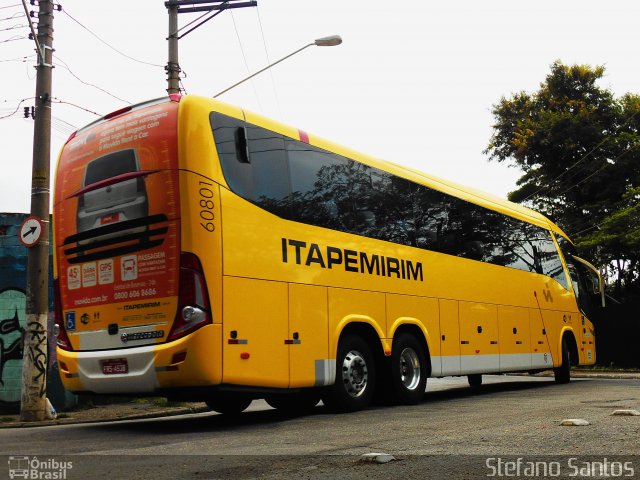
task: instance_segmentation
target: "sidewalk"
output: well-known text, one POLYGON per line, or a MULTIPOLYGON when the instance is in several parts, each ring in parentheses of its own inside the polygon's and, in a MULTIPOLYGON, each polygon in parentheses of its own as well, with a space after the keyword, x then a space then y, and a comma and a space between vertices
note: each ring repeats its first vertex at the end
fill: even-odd
POLYGON ((152 399, 137 399, 124 403, 114 403, 102 405, 84 405, 72 410, 58 413, 58 418, 54 420, 48 420, 40 422, 21 422, 19 414, 0 414, 0 429, 7 428, 65 425, 81 423, 107 422, 156 418, 210 411, 206 404, 201 402, 172 404, 152 399))

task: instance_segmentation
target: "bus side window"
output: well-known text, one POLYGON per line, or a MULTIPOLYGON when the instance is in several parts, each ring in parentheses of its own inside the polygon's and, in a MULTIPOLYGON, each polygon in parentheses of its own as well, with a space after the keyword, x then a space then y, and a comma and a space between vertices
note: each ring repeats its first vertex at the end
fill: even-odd
POLYGON ((225 179, 231 190, 244 198, 252 198, 253 194, 253 174, 252 167, 248 160, 248 156, 246 153, 246 162, 241 161, 242 154, 238 154, 238 148, 242 141, 240 131, 245 135, 245 143, 246 141, 246 133, 244 133, 244 121, 214 112, 210 114, 210 121, 214 137, 217 152, 223 171, 225 179))
POLYGON ((246 128, 244 125, 240 127, 236 128, 234 135, 235 139, 236 156, 237 160, 241 163, 250 163, 249 153, 246 128))

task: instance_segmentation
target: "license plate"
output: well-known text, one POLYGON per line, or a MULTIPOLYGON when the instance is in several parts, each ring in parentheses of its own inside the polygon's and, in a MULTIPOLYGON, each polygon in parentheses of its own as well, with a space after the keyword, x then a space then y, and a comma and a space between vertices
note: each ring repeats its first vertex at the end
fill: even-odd
POLYGON ((128 374, 128 364, 127 359, 110 359, 102 362, 102 370, 104 375, 123 374, 128 374))
POLYGON ((100 218, 100 223, 101 225, 105 225, 116 222, 120 221, 120 213, 115 213, 113 214, 104 216, 100 218))

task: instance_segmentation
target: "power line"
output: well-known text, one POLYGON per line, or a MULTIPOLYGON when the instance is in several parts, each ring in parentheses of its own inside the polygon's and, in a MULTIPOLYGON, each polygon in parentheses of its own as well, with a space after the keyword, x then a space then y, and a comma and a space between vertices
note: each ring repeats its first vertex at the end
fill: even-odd
POLYGON ((52 116, 52 128, 61 133, 67 137, 69 137, 73 132, 77 131, 77 128, 69 124, 63 120, 57 117, 52 116))
POLYGON ((68 64, 61 59, 61 58, 54 54, 54 58, 60 62, 59 66, 66 69, 72 76, 82 83, 88 86, 95 88, 112 97, 118 100, 131 105, 132 103, 115 95, 103 88, 91 83, 87 82, 83 80, 79 77, 69 68, 68 64))
POLYGON ((7 115, 0 117, 0 120, 8 118, 16 114, 18 111, 22 103, 23 103, 28 100, 35 98, 36 97, 31 97, 27 98, 21 99, 16 107, 12 112, 7 115))
POLYGON ((58 117, 52 116, 52 118, 56 120, 61 124, 70 129, 74 131, 79 129, 78 128, 78 127, 58 117))
MULTIPOLYGON (((554 178, 550 180, 549 184, 541 186, 540 188, 526 197, 523 201, 523 203, 535 196, 543 190, 552 188, 550 184, 557 181, 570 171, 579 165, 601 147, 609 140, 610 135, 605 137, 602 141, 591 150, 564 171, 554 178)), ((616 133, 624 127, 625 127, 640 113, 640 109, 628 117, 625 122, 616 129, 616 133)))
POLYGON ((14 36, 7 39, 0 41, 0 43, 5 43, 20 40, 28 38, 27 36, 14 36))
POLYGON ((18 18, 22 16, 22 14, 21 12, 17 12, 12 16, 8 17, 0 18, 0 21, 4 21, 11 20, 18 18))
POLYGON ((22 5, 19 3, 17 4, 16 4, 0 7, 0 10, 10 8, 12 8, 17 7, 22 5))
MULTIPOLYGON (((267 65, 271 65, 271 62, 267 47, 263 26, 261 21, 260 10, 257 5, 256 9, 258 21, 262 38, 265 53, 267 61, 267 65)), ((282 113, 280 107, 279 97, 277 92, 275 80, 272 69, 269 69, 272 87, 277 108, 282 117, 282 113)))
MULTIPOLYGON (((239 44, 244 62, 247 73, 250 75, 251 73, 245 53, 239 31, 236 24, 234 14, 233 16, 233 11, 230 11, 231 16, 233 23, 235 31, 239 44)), ((257 90, 252 79, 251 84, 258 103, 259 108, 261 111, 263 110, 257 90)))
POLYGON ((99 36, 68 13, 66 9, 62 9, 63 13, 97 39, 102 43, 117 53, 135 62, 151 66, 163 68, 165 67, 162 65, 152 63, 137 59, 124 53, 113 46, 99 36))
POLYGON ((14 26, 1 29, 0 28, 0 32, 14 30, 23 28, 29 26, 25 24, 20 24, 22 25, 14 25, 14 26))
POLYGON ((20 62, 24 63, 27 62, 29 57, 33 57, 37 55, 34 54, 32 55, 25 56, 21 57, 17 57, 12 59, 6 59, 0 60, 0 63, 11 62, 20 62))
MULTIPOLYGON (((578 182, 568 188, 558 195, 563 195, 572 189, 577 187, 598 174, 606 168, 611 165, 615 164, 615 161, 619 159, 623 156, 630 152, 634 148, 638 148, 638 146, 634 146, 633 148, 626 150, 612 160, 611 163, 608 162, 592 173, 578 182)), ((574 223, 567 225, 564 227, 566 230, 570 230, 578 225, 584 222, 574 222, 574 223)), ((589 227, 574 234, 577 236, 587 231, 598 227, 603 224, 599 224, 593 227, 589 227)))
MULTIPOLYGON (((51 97, 51 103, 66 104, 82 110, 89 113, 102 117, 103 115, 87 108, 78 105, 73 103, 62 100, 56 97, 51 97)), ((17 105, 14 110, 6 109, 11 111, 10 114, 0 117, 0 119, 5 119, 10 117, 14 115, 19 111, 20 107, 24 101, 32 100, 36 97, 27 97, 29 98, 20 99, 17 105)), ((77 127, 65 121, 58 119, 76 130, 77 130, 77 127)), ((11 101, 9 100, 5 100, 4 103, 11 101)))
POLYGON ((103 115, 94 111, 91 110, 84 107, 82 107, 73 103, 61 100, 56 97, 52 97, 51 100, 52 103, 66 104, 82 110, 100 117, 104 116, 103 115))

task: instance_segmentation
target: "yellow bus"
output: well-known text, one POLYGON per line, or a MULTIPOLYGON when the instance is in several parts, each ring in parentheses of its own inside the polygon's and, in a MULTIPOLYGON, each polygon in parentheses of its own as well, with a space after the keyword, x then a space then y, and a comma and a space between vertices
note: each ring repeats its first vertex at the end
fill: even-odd
POLYGON ((375 399, 410 405, 423 399, 428 377, 467 376, 472 387, 480 385, 483 374, 553 370, 558 383, 570 380, 570 366, 595 363, 594 328, 588 317, 602 294, 602 281, 595 267, 574 255, 568 235, 541 214, 524 207, 423 173, 364 155, 233 106, 203 97, 173 95, 111 113, 73 134, 61 151, 57 170, 54 203, 55 272, 57 357, 64 386, 70 391, 100 394, 161 395, 177 399, 206 401, 212 410, 236 414, 260 397, 276 408, 299 411, 313 407, 321 400, 335 412, 363 409, 375 399))

